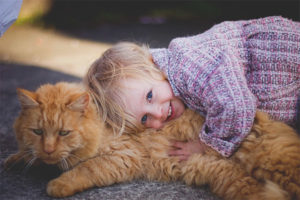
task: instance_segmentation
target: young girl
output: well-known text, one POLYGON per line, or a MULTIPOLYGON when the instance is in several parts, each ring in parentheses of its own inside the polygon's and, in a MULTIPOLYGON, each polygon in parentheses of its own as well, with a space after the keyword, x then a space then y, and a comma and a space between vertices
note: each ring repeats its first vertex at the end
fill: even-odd
POLYGON ((297 123, 297 111, 299 113, 300 79, 300 24, 281 17, 268 17, 259 19, 245 21, 225 22, 214 26, 206 32, 198 35, 173 39, 168 48, 152 49, 131 43, 120 43, 107 50, 101 57, 92 64, 85 78, 85 82, 94 99, 98 104, 100 113, 111 127, 120 133, 124 132, 141 131, 145 128, 153 128, 158 129, 171 120, 178 118, 183 112, 186 106, 197 111, 206 118, 203 128, 199 133, 199 140, 186 143, 175 142, 174 146, 178 148, 169 154, 175 155, 184 160, 191 154, 197 152, 204 152, 207 145, 227 157, 233 154, 251 129, 257 109, 267 112, 272 118, 283 121, 295 127, 297 123))

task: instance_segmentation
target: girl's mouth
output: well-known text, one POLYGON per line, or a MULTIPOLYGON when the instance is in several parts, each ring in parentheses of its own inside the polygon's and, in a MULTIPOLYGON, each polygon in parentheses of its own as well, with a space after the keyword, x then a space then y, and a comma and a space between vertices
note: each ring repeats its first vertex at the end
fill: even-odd
POLYGON ((166 121, 170 121, 174 116, 174 110, 172 105, 170 101, 169 111, 168 109, 168 115, 166 121))

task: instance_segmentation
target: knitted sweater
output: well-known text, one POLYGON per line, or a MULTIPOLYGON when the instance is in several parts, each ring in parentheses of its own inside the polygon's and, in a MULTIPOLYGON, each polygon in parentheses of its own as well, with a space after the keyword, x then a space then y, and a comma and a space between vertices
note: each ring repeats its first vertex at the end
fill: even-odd
POLYGON ((173 39, 170 43, 168 48, 150 49, 155 64, 166 74, 175 95, 180 97, 188 107, 197 111, 207 118, 199 134, 200 140, 208 145, 226 157, 230 156, 237 148, 250 131, 254 120, 256 109, 264 111, 270 114, 272 118, 283 121, 292 125, 296 124, 297 102, 300 92, 300 24, 280 17, 269 17, 246 21, 224 22, 214 26, 206 32, 198 35, 173 39))

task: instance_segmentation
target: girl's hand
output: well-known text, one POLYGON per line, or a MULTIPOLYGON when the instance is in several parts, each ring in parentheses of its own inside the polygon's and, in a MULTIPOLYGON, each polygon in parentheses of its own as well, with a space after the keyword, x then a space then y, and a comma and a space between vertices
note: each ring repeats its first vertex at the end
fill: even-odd
POLYGON ((172 142, 172 144, 173 150, 170 150, 169 152, 169 156, 178 156, 180 160, 180 161, 184 161, 188 159, 190 155, 197 153, 204 154, 207 147, 204 143, 199 140, 201 139, 197 139, 197 140, 185 142, 181 142, 177 141, 172 142))

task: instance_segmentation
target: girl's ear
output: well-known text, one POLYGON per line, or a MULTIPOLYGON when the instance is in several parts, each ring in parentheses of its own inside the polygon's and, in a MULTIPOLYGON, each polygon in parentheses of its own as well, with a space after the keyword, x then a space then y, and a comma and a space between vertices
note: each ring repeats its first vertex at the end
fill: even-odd
POLYGON ((75 111, 82 112, 86 109, 89 103, 89 96, 87 92, 84 93, 79 96, 79 97, 77 96, 71 99, 71 103, 70 103, 66 106, 71 110, 75 111))
POLYGON ((28 91, 28 90, 17 88, 17 91, 18 97, 22 107, 25 108, 31 108, 36 107, 40 104, 37 101, 37 97, 36 93, 28 91))

